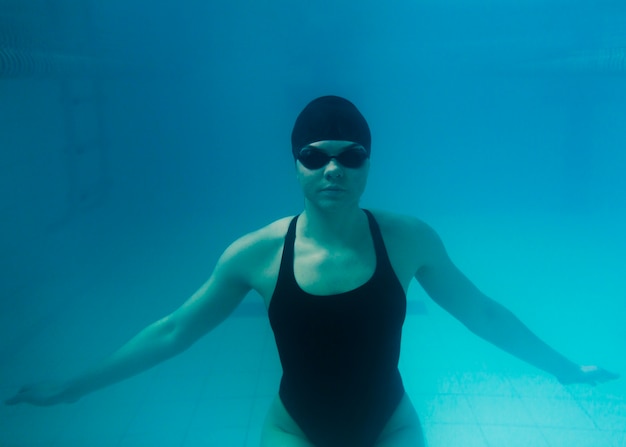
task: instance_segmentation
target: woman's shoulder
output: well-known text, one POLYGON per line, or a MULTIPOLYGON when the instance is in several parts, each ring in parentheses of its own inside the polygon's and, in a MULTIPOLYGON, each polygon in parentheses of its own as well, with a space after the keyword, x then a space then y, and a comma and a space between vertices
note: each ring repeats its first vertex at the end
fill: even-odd
POLYGON ((416 217, 378 210, 370 210, 379 226, 388 255, 397 277, 406 288, 420 267, 424 265, 429 256, 430 240, 434 232, 425 222, 416 217))
POLYGON ((398 247, 402 247, 403 251, 408 250, 430 251, 439 246, 441 242, 438 233, 427 223, 419 218, 412 216, 376 210, 371 210, 381 230, 381 232, 386 243, 392 244, 398 247))
POLYGON ((278 240, 282 241, 285 237, 290 224, 296 216, 288 216, 276 220, 266 225, 251 233, 250 236, 259 242, 269 242, 278 240))
POLYGON ((243 235, 232 243, 228 250, 240 254, 246 254, 262 260, 264 252, 268 254, 272 251, 282 246, 286 234, 290 223, 295 216, 287 216, 274 221, 267 225, 243 235))

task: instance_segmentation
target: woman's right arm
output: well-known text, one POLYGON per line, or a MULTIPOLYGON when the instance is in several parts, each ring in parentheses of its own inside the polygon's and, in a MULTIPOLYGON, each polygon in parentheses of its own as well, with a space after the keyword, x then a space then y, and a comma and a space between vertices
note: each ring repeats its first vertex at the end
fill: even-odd
POLYGON ((34 405, 45 406, 66 402, 73 402, 87 394, 138 374, 184 351, 202 336, 220 324, 238 305, 250 289, 250 257, 248 248, 251 242, 244 237, 230 246, 220 258, 210 278, 188 300, 172 313, 145 328, 102 362, 71 380, 59 383, 44 383, 22 387, 15 396, 7 400, 7 404, 29 403, 34 405))

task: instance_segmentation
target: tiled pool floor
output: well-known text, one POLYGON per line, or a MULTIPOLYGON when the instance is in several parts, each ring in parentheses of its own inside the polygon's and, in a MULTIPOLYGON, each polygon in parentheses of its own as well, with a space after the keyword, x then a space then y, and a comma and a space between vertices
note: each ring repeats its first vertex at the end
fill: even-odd
MULTIPOLYGON (((45 408, 22 406, 0 408, 0 447, 185 447, 215 446, 226 447, 257 447, 261 425, 267 408, 278 386, 280 367, 270 331, 265 319, 245 316, 229 320, 213 334, 179 357, 140 376, 89 396, 74 404, 45 408), (222 341, 234 338, 240 341, 226 344, 222 341)), ((582 386, 564 387, 541 372, 504 373, 476 368, 460 369, 461 361, 455 366, 443 365, 424 354, 432 365, 428 368, 413 364, 404 352, 401 366, 406 387, 419 413, 430 447, 626 447, 626 408, 622 380, 594 388, 582 386)), ((14 392, 18 379, 8 383, 1 390, 4 398, 14 392)), ((429 319, 418 315, 408 317, 406 331, 412 331, 411 319, 429 319)))

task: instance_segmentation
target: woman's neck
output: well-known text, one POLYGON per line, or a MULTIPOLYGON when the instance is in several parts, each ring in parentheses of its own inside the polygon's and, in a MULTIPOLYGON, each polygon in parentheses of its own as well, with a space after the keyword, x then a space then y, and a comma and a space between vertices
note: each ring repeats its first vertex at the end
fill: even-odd
POLYGON ((363 211, 358 207, 353 207, 326 209, 321 209, 307 205, 300 218, 300 234, 306 238, 315 240, 318 243, 325 245, 344 245, 349 244, 355 239, 360 238, 362 231, 367 225, 367 219, 363 211))

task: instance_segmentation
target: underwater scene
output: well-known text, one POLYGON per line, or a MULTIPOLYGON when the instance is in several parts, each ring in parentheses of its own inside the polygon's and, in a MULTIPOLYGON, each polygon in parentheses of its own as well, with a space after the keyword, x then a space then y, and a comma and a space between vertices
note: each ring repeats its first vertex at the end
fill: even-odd
POLYGON ((213 1, 163 2, 67 0, 0 0, 0 352, 0 447, 457 447, 626 447, 626 169, 626 3, 614 1, 475 1, 213 1))

